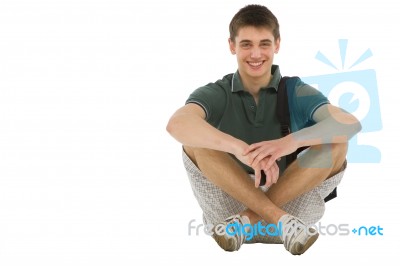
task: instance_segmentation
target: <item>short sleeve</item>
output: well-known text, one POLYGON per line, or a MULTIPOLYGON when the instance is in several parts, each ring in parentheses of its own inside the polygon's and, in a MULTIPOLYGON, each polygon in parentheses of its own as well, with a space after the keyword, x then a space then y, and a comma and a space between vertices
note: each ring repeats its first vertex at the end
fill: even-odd
POLYGON ((227 101, 227 96, 225 90, 221 87, 217 85, 213 84, 209 84, 209 85, 201 87, 195 90, 189 97, 186 101, 186 104, 193 103, 197 104, 203 108, 206 114, 206 121, 215 126, 217 126, 224 112, 227 101))
POLYGON ((297 79, 291 82, 293 83, 287 85, 288 89, 290 87, 293 89, 288 90, 289 103, 290 113, 291 117, 292 131, 297 131, 305 127, 311 126, 316 123, 313 119, 313 115, 318 108, 323 105, 329 103, 329 99, 319 91, 313 87, 305 83, 299 79, 297 79))

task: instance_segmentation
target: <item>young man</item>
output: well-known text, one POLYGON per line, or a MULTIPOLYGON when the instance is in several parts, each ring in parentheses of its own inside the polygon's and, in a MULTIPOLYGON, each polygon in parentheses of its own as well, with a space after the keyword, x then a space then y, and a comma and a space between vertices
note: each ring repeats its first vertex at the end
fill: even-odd
POLYGON ((324 199, 341 181, 346 165, 347 141, 361 129, 359 121, 352 115, 330 104, 326 97, 315 89, 297 79, 287 88, 291 122, 291 134, 282 137, 280 125, 276 117, 277 91, 281 76, 279 67, 273 64, 274 54, 278 53, 280 45, 279 25, 277 19, 266 6, 250 5, 239 10, 230 23, 229 47, 232 54, 236 55, 238 66, 237 73, 227 75, 218 81, 199 88, 192 93, 184 106, 174 113, 167 126, 167 131, 183 145, 183 159, 194 194, 203 211, 204 224, 214 224, 215 228, 224 229, 225 233, 214 231, 213 237, 224 250, 231 251, 238 250, 244 242, 283 243, 286 249, 294 255, 301 255, 314 243, 318 236, 317 231, 306 226, 316 222, 322 217, 325 207, 324 199), (245 238, 250 229, 250 225, 280 225, 283 229, 277 237, 265 231, 252 238, 245 238), (286 165, 284 157, 300 148, 298 147, 310 147, 290 165, 286 165), (262 172, 266 173, 267 179, 265 186, 259 187, 262 172), (247 229, 242 232, 237 229, 243 227, 247 229))

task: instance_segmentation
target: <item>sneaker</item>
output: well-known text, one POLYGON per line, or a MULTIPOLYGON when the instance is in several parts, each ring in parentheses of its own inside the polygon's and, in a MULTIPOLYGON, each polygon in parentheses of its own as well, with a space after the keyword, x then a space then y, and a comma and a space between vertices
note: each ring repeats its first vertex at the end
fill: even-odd
POLYGON ((307 227, 305 223, 299 219, 291 215, 287 214, 281 217, 279 221, 282 225, 283 230, 281 238, 285 247, 291 254, 296 255, 300 255, 307 251, 310 246, 316 241, 319 235, 317 231, 313 228, 307 227))
MULTIPOLYGON (((233 235, 227 234, 226 231, 227 226, 231 224, 237 224, 241 229, 246 224, 250 224, 250 219, 246 216, 234 215, 229 217, 224 221, 216 225, 214 228, 214 231, 213 237, 220 247, 226 251, 238 251, 241 246, 244 242, 246 237, 245 234, 239 232, 235 232, 234 226, 230 226, 228 230, 229 232, 234 233, 233 235), (224 234, 218 235, 215 231, 218 227, 224 228, 224 234)), ((219 231, 222 229, 218 229, 219 231)))

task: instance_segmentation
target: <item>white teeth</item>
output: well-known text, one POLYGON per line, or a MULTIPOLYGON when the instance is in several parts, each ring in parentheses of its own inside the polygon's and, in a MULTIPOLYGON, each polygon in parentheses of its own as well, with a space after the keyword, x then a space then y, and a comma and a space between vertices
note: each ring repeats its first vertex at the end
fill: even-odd
POLYGON ((249 62, 250 65, 256 67, 261 65, 263 63, 261 62, 249 62))

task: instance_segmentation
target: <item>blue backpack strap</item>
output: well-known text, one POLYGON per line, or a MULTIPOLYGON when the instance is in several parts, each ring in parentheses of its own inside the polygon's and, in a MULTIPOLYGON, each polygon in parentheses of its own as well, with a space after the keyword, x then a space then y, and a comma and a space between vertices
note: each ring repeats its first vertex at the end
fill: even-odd
MULTIPOLYGON (((290 112, 288 100, 287 85, 287 81, 290 79, 298 79, 298 77, 291 77, 285 76, 281 78, 278 88, 277 97, 277 108, 276 112, 278 120, 281 125, 281 133, 282 137, 283 137, 291 133, 290 124, 290 112)), ((293 153, 286 156, 286 165, 289 166, 297 158, 297 154, 303 150, 308 147, 303 147, 293 153)))
MULTIPOLYGON (((283 137, 291 133, 290 124, 290 111, 288 101, 287 85, 289 80, 294 79, 300 79, 297 77, 293 77, 283 76, 280 81, 277 94, 277 107, 276 114, 277 112, 277 117, 281 125, 281 133, 282 137, 283 137)), ((286 156, 286 165, 288 166, 297 159, 297 154, 309 147, 301 147, 293 153, 286 156)), ((337 197, 337 187, 323 200, 326 202, 337 197)), ((288 84, 293 85, 293 81, 288 84)))
POLYGON ((290 112, 288 103, 288 99, 286 86, 286 82, 290 77, 285 76, 281 78, 278 88, 277 97, 277 108, 276 113, 279 121, 281 125, 281 130, 282 136, 287 136, 290 132, 290 112))
MULTIPOLYGON (((277 97, 276 113, 278 120, 280 124, 281 133, 282 137, 283 137, 291 133, 290 126, 290 111, 288 103, 288 99, 286 85, 286 81, 290 79, 287 75, 281 78, 278 86, 277 97)), ((286 156, 286 166, 292 163, 297 157, 297 153, 295 152, 286 156)), ((260 186, 265 185, 266 181, 266 177, 265 173, 261 170, 261 175, 260 186)))

